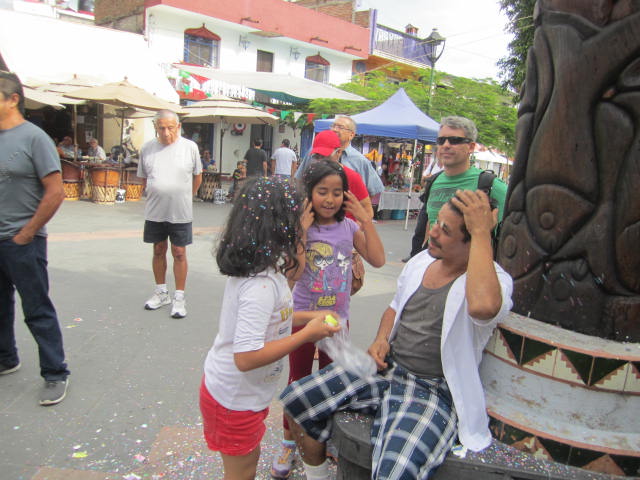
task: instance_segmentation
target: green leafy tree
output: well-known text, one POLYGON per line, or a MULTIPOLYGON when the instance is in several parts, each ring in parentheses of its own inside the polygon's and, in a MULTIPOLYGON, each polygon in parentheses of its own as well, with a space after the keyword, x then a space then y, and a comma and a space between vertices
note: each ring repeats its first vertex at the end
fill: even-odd
MULTIPOLYGON (((480 142, 488 146, 499 149, 512 156, 515 148, 515 126, 517 119, 517 112, 514 106, 513 94, 507 92, 496 82, 489 79, 479 80, 453 76, 436 71, 434 85, 437 85, 433 94, 430 116, 438 122, 443 116, 460 115, 472 119, 478 126, 480 142)), ((364 102, 357 102, 326 99, 313 100, 309 107, 311 111, 320 114, 356 114, 370 109, 384 102, 402 86, 411 99, 424 113, 427 109, 429 91, 429 70, 419 70, 400 84, 389 81, 384 71, 376 71, 363 77, 356 77, 349 83, 339 86, 344 90, 357 94, 369 100, 364 102)))
POLYGON ((535 0, 499 0, 501 10, 505 13, 509 20, 506 30, 514 35, 513 40, 508 44, 509 55, 499 60, 498 65, 500 69, 501 86, 519 92, 525 80, 526 68, 526 60, 529 49, 533 44, 534 32, 534 23, 533 16, 535 0))

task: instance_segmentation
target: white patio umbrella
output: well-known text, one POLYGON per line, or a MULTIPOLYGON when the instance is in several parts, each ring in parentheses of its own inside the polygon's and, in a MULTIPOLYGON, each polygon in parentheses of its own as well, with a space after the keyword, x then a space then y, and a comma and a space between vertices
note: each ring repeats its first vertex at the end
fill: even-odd
POLYGON ((216 95, 182 108, 182 111, 185 115, 181 122, 186 123, 216 123, 221 124, 219 168, 222 172, 222 146, 224 134, 229 125, 236 123, 278 125, 279 118, 260 109, 225 96, 220 95, 216 95), (226 123, 227 127, 223 127, 226 123))
POLYGON ((355 101, 366 101, 367 99, 360 96, 323 83, 291 75, 268 72, 253 72, 225 71, 208 67, 196 66, 178 63, 174 63, 173 66, 184 71, 214 80, 245 87, 253 90, 290 103, 298 103, 320 98, 341 99, 355 101))

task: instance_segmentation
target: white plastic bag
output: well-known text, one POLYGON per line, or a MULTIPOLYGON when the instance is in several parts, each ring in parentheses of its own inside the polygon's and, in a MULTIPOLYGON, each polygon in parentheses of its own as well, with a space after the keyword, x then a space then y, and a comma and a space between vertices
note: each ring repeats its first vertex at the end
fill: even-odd
POLYGON ((353 345, 350 341, 348 331, 343 328, 331 337, 327 337, 317 342, 318 348, 324 351, 335 362, 349 372, 363 378, 368 378, 373 376, 377 370, 375 362, 370 355, 353 345))

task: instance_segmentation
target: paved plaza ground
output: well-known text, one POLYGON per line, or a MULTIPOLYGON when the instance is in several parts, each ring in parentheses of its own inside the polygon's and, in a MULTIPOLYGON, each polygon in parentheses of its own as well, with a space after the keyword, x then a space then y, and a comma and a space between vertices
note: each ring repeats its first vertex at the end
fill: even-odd
MULTIPOLYGON (((18 311, 15 331, 23 368, 16 373, 0 377, 0 480, 217 480, 223 478, 219 454, 208 451, 202 438, 198 399, 203 362, 217 332, 219 311, 225 279, 218 271, 211 251, 231 206, 194 202, 194 244, 188 248, 187 319, 171 319, 169 306, 157 311, 144 311, 143 304, 155 288, 151 271, 151 246, 142 242, 144 200, 106 206, 85 201, 65 202, 49 225, 49 266, 51 294, 58 311, 71 373, 68 396, 61 404, 47 408, 37 405, 38 391, 42 387, 35 344, 18 311)), ((404 231, 404 220, 385 220, 376 224, 386 250, 387 264, 378 270, 368 266, 364 288, 352 298, 351 317, 352 337, 355 345, 365 350, 375 335, 380 317, 395 291, 396 280, 403 266, 400 260, 407 252, 415 220, 404 231)), ((530 457, 496 442, 477 457, 481 463, 500 464, 515 469, 560 478, 615 478, 585 472, 530 457)), ((278 400, 272 403, 257 476, 259 480, 269 479, 270 462, 281 435, 281 408, 278 400)), ((290 479, 304 480, 299 461, 290 479)), ((283 388, 287 379, 284 374, 280 381, 283 388)))
MULTIPOLYGON (((104 207, 87 201, 65 202, 49 225, 49 268, 52 298, 57 308, 64 337, 67 359, 71 373, 68 397, 59 405, 45 408, 37 405, 38 391, 41 387, 36 346, 18 311, 16 329, 22 368, 17 372, 0 378, 0 480, 48 480, 163 479, 222 479, 220 456, 208 451, 202 439, 198 400, 203 361, 215 335, 225 278, 219 274, 211 250, 231 206, 194 202, 194 244, 188 248, 187 319, 177 320, 169 317, 169 306, 157 311, 145 311, 142 305, 152 292, 151 247, 141 242, 144 200, 104 207)), ((387 264, 379 270, 368 266, 364 288, 352 299, 352 328, 355 343, 365 349, 374 336, 381 313, 391 299, 402 264, 399 260, 407 253, 414 221, 405 232, 403 220, 383 221, 377 225, 387 252, 387 264)), ((280 405, 273 401, 257 479, 268 479, 268 466, 280 434, 280 405)), ((304 478, 298 469, 291 478, 304 478)))

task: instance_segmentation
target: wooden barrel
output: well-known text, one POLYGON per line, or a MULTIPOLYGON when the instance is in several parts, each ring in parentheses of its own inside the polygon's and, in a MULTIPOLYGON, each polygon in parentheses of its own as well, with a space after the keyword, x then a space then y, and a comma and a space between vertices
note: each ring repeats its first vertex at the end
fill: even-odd
POLYGON ((81 180, 82 175, 81 166, 74 162, 62 159, 61 158, 62 177, 63 181, 77 181, 81 180))
POLYGON ((200 187, 197 193, 198 197, 206 201, 210 201, 214 200, 215 194, 215 190, 220 188, 220 173, 202 172, 202 182, 200 187))
POLYGON ((82 183, 80 197, 82 199, 86 199, 90 200, 92 197, 92 193, 91 176, 88 168, 82 168, 82 183))
POLYGON ((120 178, 120 169, 115 167, 104 166, 90 167, 92 202, 100 204, 114 204, 116 199, 116 190, 118 189, 120 178))
POLYGON ((126 201, 136 201, 140 200, 143 192, 144 186, 141 184, 124 184, 125 193, 125 197, 126 201))
POLYGON ((123 170, 123 185, 129 184, 142 185, 144 182, 144 178, 137 176, 137 167, 128 167, 123 170))
POLYGON ((137 176, 137 167, 126 167, 123 172, 123 181, 122 183, 126 193, 125 194, 126 201, 137 201, 141 198, 144 188, 144 179, 137 176))
POLYGON ((120 169, 115 167, 101 166, 99 167, 91 167, 90 170, 91 180, 92 186, 109 187, 116 187, 119 185, 120 175, 120 169))
POLYGON ((65 200, 71 201, 75 201, 79 200, 81 191, 82 181, 80 180, 64 180, 63 183, 64 192, 65 196, 65 200))

